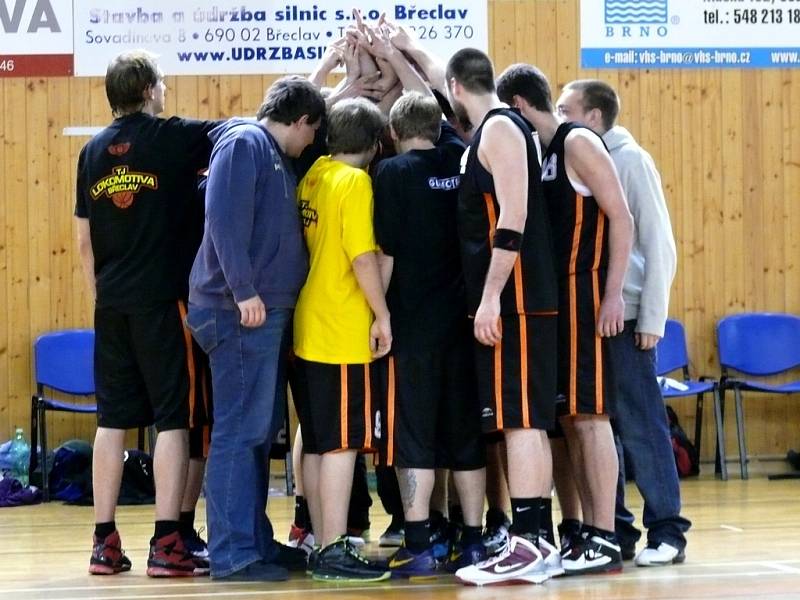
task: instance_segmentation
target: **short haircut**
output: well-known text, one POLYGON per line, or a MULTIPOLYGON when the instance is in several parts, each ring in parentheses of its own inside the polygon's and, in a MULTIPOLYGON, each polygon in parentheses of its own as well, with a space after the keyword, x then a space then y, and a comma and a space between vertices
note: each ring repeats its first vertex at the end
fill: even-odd
POLYGON ((139 111, 144 107, 145 103, 144 93, 147 89, 156 85, 163 77, 157 63, 155 55, 144 50, 134 50, 121 53, 111 60, 107 68, 105 79, 105 86, 107 98, 111 109, 115 117, 139 111))
POLYGON ((438 140, 441 130, 442 111, 436 99, 431 96, 412 91, 406 93, 397 100, 390 111, 389 122, 400 141, 416 138, 424 139, 434 143, 438 140))
POLYGON ((536 110, 544 112, 550 112, 554 110, 550 85, 547 78, 542 71, 533 65, 520 63, 509 66, 498 78, 497 83, 498 98, 509 105, 513 104, 513 97, 518 96, 522 98, 536 110))
POLYGON ((455 53, 450 59, 446 68, 446 80, 454 79, 458 82, 469 92, 475 94, 487 94, 495 92, 494 71, 492 63, 488 55, 481 51, 473 48, 465 48, 455 53))
POLYGON ((602 116, 603 125, 606 130, 613 128, 619 115, 621 103, 618 95, 613 87, 604 81, 589 79, 571 81, 565 87, 565 89, 576 90, 582 92, 582 104, 584 112, 597 108, 602 116))
POLYGON ((274 82, 267 90, 263 101, 257 113, 257 120, 267 118, 272 121, 288 125, 297 122, 302 116, 307 115, 309 124, 315 124, 325 114, 325 101, 318 88, 306 79, 299 76, 294 75, 281 78, 274 82))
POLYGON ((327 116, 327 143, 330 154, 358 154, 366 152, 373 148, 381 137, 386 125, 386 118, 375 104, 363 98, 357 98, 340 101, 333 106, 327 116))

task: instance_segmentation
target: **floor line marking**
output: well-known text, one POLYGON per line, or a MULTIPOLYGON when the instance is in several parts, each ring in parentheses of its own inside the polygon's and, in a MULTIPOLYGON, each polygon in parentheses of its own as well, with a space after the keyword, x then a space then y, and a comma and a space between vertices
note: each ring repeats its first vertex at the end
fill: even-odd
POLYGON ((731 531, 740 533, 744 532, 744 529, 724 524, 721 524, 719 528, 724 529, 731 531))
POLYGON ((770 562, 764 562, 758 563, 766 567, 775 569, 781 572, 795 574, 800 574, 800 568, 790 567, 784 564, 777 562, 768 561, 770 562))
MULTIPOLYGON (((159 592, 154 594, 120 595, 119 594, 103 596, 83 595, 80 600, 142 600, 190 598, 206 598, 226 596, 236 597, 311 594, 334 594, 370 591, 377 592, 389 592, 401 590, 409 592, 434 589, 464 587, 456 581, 437 584, 411 584, 399 586, 385 585, 342 585, 335 587, 326 587, 291 589, 227 590, 212 591, 207 589, 199 592, 168 594, 169 589, 175 585, 159 586, 159 592)), ((609 581, 639 581, 677 580, 685 576, 678 570, 650 575, 643 578, 637 569, 636 574, 612 576, 609 581)), ((758 563, 771 569, 736 573, 737 577, 755 577, 768 576, 777 577, 787 573, 771 564, 758 563)), ((586 579, 568 578, 554 580, 549 586, 569 588, 578 585, 585 585, 586 579)), ((692 574, 692 579, 730 579, 731 572, 719 572, 692 574)), ((76 596, 67 596, 62 598, 48 598, 48 600, 76 600, 76 596)), ((792 575, 800 573, 799 569, 790 571, 792 575)), ((44 588, 40 588, 35 591, 51 591, 44 588)), ((130 587, 117 588, 117 592, 130 587)), ((140 587, 157 587, 153 585, 140 587)), ((80 590, 91 591, 84 588, 80 590)))

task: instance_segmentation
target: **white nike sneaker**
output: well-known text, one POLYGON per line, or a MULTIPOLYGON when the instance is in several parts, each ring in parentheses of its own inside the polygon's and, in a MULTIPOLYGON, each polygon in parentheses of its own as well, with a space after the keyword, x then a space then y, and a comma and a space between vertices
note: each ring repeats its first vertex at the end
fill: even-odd
POLYGON ((564 574, 565 571, 562 565, 562 558, 557 548, 552 545, 543 537, 539 537, 538 543, 538 547, 543 558, 547 574, 550 577, 557 577, 564 574))
POLYGON ((672 564, 682 563, 686 560, 684 551, 664 542, 659 543, 655 542, 649 542, 646 548, 641 551, 634 559, 635 564, 642 567, 657 566, 664 566, 672 564))
POLYGON ((466 584, 480 586, 513 583, 531 583, 538 584, 543 582, 549 578, 544 560, 541 553, 535 544, 524 537, 512 535, 505 550, 499 554, 477 564, 459 569, 455 574, 458 579, 466 584))

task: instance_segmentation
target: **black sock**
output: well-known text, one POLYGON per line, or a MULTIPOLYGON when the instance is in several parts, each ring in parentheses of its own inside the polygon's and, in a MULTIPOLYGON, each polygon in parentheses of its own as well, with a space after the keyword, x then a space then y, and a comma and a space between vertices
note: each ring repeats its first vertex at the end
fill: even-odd
POLYGON ((482 530, 481 526, 470 526, 464 525, 461 531, 461 537, 460 541, 463 548, 471 545, 482 542, 482 530))
POLYGON ((312 529, 310 515, 308 505, 306 499, 302 496, 299 495, 295 497, 295 507, 294 524, 300 528, 309 531, 312 529))
POLYGON ((442 528, 446 522, 446 518, 445 518, 443 513, 437 510, 431 510, 429 519, 431 531, 436 531, 442 528))
POLYGON ((512 512, 512 519, 511 532, 518 535, 537 538, 540 526, 540 506, 541 498, 511 498, 512 512))
POLYGON ((609 531, 600 529, 596 527, 589 527, 589 537, 596 536, 600 537, 607 541, 611 542, 615 544, 617 543, 616 535, 614 531, 609 531))
POLYGON ((540 514, 539 535, 545 539, 550 545, 555 545, 555 540, 552 516, 552 498, 542 498, 540 506, 540 514))
POLYGON ((154 537, 157 539, 167 536, 180 530, 180 521, 165 520, 161 521, 156 520, 155 525, 154 537))
POLYGON ((486 524, 487 528, 498 528, 504 525, 508 522, 508 518, 504 511, 495 507, 491 507, 487 510, 486 517, 486 524))
POLYGON ((194 531, 195 509, 190 511, 181 511, 179 518, 180 526, 180 530, 182 535, 186 534, 190 534, 194 531))
POLYGON ((412 554, 418 554, 430 548, 431 548, 430 533, 431 528, 430 523, 430 518, 422 521, 405 521, 405 546, 412 554))
POLYGON ((464 525, 463 512, 460 505, 453 505, 448 508, 449 515, 449 519, 450 523, 460 526, 464 525))
POLYGON ((109 521, 111 522, 97 523, 95 525, 95 529, 94 533, 95 537, 99 540, 105 539, 109 535, 116 531, 116 526, 115 521, 109 521))

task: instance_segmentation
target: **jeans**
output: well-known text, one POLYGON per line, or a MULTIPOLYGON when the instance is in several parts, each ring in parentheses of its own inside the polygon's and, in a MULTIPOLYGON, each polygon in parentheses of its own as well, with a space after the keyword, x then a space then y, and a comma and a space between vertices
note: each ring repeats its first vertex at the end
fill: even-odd
POLYGON ((648 530, 647 541, 656 544, 664 542, 683 550, 686 545, 685 533, 692 523, 681 516, 680 488, 663 399, 656 379, 655 366, 655 350, 642 351, 635 344, 635 320, 625 322, 624 332, 608 339, 608 356, 616 376, 616 401, 614 425, 620 458, 615 527, 621 545, 633 545, 642 535, 633 525, 634 517, 624 506, 625 465, 629 466, 634 474, 636 484, 644 500, 643 526, 648 530))
POLYGON ((265 324, 255 329, 241 326, 238 311, 205 308, 190 304, 186 322, 196 340, 209 357, 214 399, 214 423, 207 466, 205 487, 211 576, 222 577, 240 570, 257 561, 273 562, 278 552, 271 524, 266 514, 269 478, 269 451, 273 440, 283 423, 285 407, 285 370, 292 310, 287 308, 268 308, 265 324))

